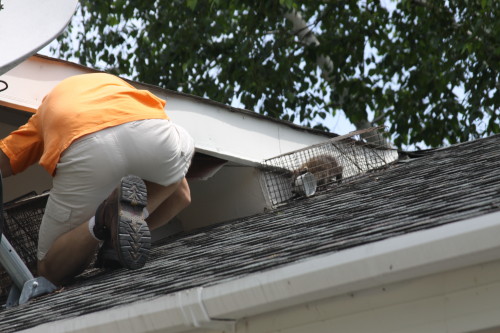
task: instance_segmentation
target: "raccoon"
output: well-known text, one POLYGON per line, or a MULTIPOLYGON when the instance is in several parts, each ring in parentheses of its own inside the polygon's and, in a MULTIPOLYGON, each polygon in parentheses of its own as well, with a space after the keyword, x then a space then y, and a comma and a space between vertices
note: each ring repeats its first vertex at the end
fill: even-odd
POLYGON ((316 179, 318 186, 324 186, 331 183, 335 181, 340 181, 342 178, 343 167, 339 165, 335 157, 326 154, 323 154, 312 157, 299 167, 296 171, 296 176, 309 172, 313 174, 316 179))

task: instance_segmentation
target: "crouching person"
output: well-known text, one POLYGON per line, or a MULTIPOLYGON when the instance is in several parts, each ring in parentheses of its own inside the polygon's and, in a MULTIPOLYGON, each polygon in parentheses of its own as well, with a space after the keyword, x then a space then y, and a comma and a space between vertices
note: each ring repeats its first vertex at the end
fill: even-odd
POLYGON ((143 267, 147 260, 151 242, 150 231, 165 224, 187 206, 191 200, 189 187, 185 177, 194 152, 193 139, 184 129, 170 121, 164 111, 165 101, 147 91, 139 90, 117 77, 102 73, 76 75, 60 82, 45 98, 36 112, 27 123, 0 141, 0 166, 4 178, 20 172, 38 161, 53 177, 53 184, 39 231, 38 256, 38 274, 59 285, 80 273, 88 267, 99 248, 99 262, 114 261, 125 268, 136 269, 143 267))

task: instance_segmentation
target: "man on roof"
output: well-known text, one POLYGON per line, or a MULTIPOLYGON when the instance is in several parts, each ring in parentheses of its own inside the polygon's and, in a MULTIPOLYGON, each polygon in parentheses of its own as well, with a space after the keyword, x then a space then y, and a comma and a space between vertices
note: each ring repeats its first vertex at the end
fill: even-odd
POLYGON ((193 139, 184 129, 170 121, 164 111, 165 101, 146 91, 137 89, 118 77, 103 73, 76 75, 60 82, 43 100, 37 111, 27 123, 0 141, 0 166, 3 177, 18 173, 38 161, 54 178, 39 232, 38 249, 38 273, 58 286, 86 269, 100 247, 98 261, 115 260, 122 266, 131 269, 141 268, 147 260, 150 247, 150 231, 165 224, 187 206, 191 200, 189 187, 185 177, 194 152, 193 139))

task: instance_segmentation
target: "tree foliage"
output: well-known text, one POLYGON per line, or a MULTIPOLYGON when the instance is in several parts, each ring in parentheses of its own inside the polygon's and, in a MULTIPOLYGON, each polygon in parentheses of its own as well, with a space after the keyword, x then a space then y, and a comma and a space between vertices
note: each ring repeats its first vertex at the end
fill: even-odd
POLYGON ((311 125, 313 120, 342 110, 351 122, 357 125, 367 121, 388 126, 394 141, 398 146, 423 143, 432 146, 464 141, 481 136, 499 132, 500 86, 500 2, 495 0, 454 0, 450 1, 400 0, 394 10, 389 10, 378 0, 344 1, 311 1, 280 0, 264 1, 234 0, 174 0, 139 1, 135 0, 91 1, 83 0, 70 28, 62 38, 59 50, 61 56, 78 60, 83 65, 94 67, 166 88, 202 96, 228 104, 236 98, 247 108, 274 117, 311 125), (298 13, 306 20, 319 43, 306 44, 284 15, 291 12, 298 13), (330 59, 332 66, 327 72, 319 70, 317 61, 320 56, 330 59))

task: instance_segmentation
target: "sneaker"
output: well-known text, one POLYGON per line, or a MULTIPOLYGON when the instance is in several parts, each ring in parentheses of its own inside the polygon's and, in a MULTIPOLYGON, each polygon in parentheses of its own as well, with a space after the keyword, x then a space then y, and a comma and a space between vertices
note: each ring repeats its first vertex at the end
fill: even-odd
POLYGON ((122 178, 120 184, 98 208, 96 212, 94 232, 96 236, 110 242, 116 253, 119 263, 124 267, 131 269, 137 269, 143 267, 149 256, 151 244, 151 238, 149 228, 143 218, 143 210, 147 203, 147 193, 145 183, 138 177, 130 175, 122 178))

